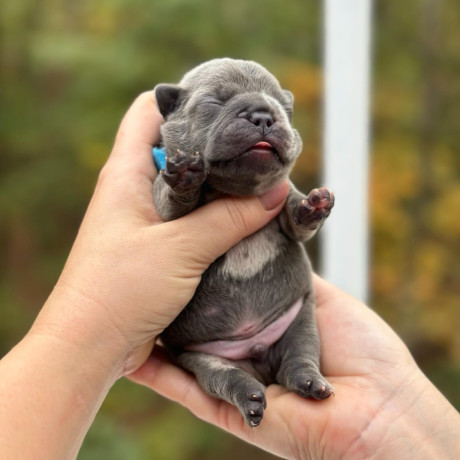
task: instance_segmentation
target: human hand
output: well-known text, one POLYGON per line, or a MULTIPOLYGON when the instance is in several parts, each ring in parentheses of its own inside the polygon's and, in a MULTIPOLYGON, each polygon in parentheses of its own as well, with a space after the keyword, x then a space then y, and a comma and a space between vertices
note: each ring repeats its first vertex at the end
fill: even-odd
POLYGON ((416 365, 405 345, 386 323, 366 306, 315 275, 315 287, 317 299, 317 322, 320 333, 322 356, 322 371, 334 388, 335 396, 324 401, 307 400, 275 384, 266 388, 267 408, 261 425, 254 429, 248 427, 236 408, 222 401, 214 399, 203 393, 193 376, 172 365, 158 346, 146 363, 128 378, 142 384, 190 409, 199 418, 216 425, 253 444, 284 458, 295 459, 330 458, 335 459, 390 458, 459 458, 460 445, 457 438, 460 427, 460 416, 425 377, 416 365))
POLYGON ((159 128, 162 121, 152 91, 141 95, 134 103, 122 121, 113 150, 100 175, 94 194, 63 272, 50 298, 42 310, 30 334, 52 335, 87 348, 87 356, 96 356, 102 363, 116 359, 122 373, 131 372, 147 358, 153 346, 154 339, 175 317, 192 297, 204 270, 218 257, 244 237, 254 232, 274 218, 281 209, 289 188, 286 182, 261 197, 219 199, 182 218, 166 223, 162 222, 153 205, 153 182, 157 174, 152 158, 152 146, 159 141, 159 128))

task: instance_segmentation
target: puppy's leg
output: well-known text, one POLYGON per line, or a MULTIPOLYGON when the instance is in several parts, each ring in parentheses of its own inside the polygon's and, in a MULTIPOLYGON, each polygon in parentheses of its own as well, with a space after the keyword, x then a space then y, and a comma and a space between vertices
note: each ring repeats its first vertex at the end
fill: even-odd
POLYGON ((291 190, 286 201, 285 207, 280 215, 280 221, 283 231, 291 238, 298 241, 306 241, 314 236, 329 215, 334 204, 334 195, 328 189, 324 187, 312 190, 307 197, 302 194, 291 184, 291 190))
POLYGON ((224 400, 236 406, 250 427, 255 427, 259 425, 263 417, 263 412, 266 407, 266 403, 263 384, 258 381, 251 375, 241 368, 234 362, 210 354, 195 352, 185 352, 178 357, 178 361, 181 366, 195 374, 198 382, 203 390, 211 396, 224 400))
POLYGON ((201 187, 206 178, 206 172, 203 159, 198 153, 191 155, 178 151, 175 155, 167 157, 165 170, 161 171, 154 184, 154 198, 156 209, 164 220, 172 220, 180 217, 190 212, 197 207, 200 197, 201 187))
POLYGON ((312 397, 316 399, 324 399, 330 396, 333 392, 332 388, 322 375, 319 368, 320 352, 319 339, 314 314, 315 307, 313 294, 309 294, 309 296, 304 300, 304 304, 296 319, 291 325, 282 338, 275 346, 275 352, 281 361, 276 376, 276 380, 288 389, 297 393, 304 397, 312 397))

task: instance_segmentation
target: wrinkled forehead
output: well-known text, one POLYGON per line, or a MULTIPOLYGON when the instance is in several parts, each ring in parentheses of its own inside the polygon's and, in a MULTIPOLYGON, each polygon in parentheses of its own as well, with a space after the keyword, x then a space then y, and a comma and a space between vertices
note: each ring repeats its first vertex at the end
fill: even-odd
POLYGON ((194 69, 185 75, 180 84, 184 88, 193 92, 205 93, 226 100, 237 94, 251 92, 263 92, 268 93, 276 97, 282 97, 280 85, 273 75, 261 66, 254 63, 245 61, 230 62, 225 61, 210 61, 194 69))

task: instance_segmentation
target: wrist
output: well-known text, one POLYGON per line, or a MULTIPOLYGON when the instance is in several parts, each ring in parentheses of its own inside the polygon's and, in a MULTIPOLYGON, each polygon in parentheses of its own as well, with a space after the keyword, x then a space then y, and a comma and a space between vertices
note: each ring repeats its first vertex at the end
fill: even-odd
POLYGON ((112 383, 123 374, 125 363, 129 358, 130 352, 129 345, 114 322, 110 320, 110 315, 107 308, 67 286, 62 286, 58 284, 50 295, 28 334, 28 337, 39 337, 51 345, 60 343, 63 348, 73 355, 73 359, 85 362, 85 372, 97 372, 105 375, 108 381, 112 383))
POLYGON ((151 344, 148 343, 131 350, 115 331, 115 327, 107 320, 107 313, 98 312, 98 307, 69 289, 62 290, 58 288, 51 295, 31 329, 21 342, 0 361, 0 393, 8 396, 0 406, 0 425, 4 428, 0 435, 0 449, 6 457, 39 458, 46 452, 46 458, 72 458, 76 456, 86 433, 110 388, 119 377, 140 365, 150 352, 151 344))
POLYGON ((0 361, 0 370, 2 377, 0 384, 0 393, 9 396, 3 400, 0 409, 0 423, 3 428, 0 434, 0 449, 6 458, 42 458, 45 452, 46 459, 75 458, 85 436, 113 382, 115 376, 111 369, 91 356, 87 356, 79 347, 54 335, 49 335, 32 331, 0 361))

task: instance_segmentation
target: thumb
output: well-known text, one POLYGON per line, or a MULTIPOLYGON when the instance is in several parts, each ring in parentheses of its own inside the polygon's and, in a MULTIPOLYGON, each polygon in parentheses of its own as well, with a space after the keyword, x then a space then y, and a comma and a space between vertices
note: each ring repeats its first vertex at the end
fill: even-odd
POLYGON ((259 197, 226 197, 214 201, 175 221, 181 227, 180 231, 191 251, 187 251, 189 255, 193 255, 194 262, 202 264, 204 269, 216 259, 244 238, 257 231, 278 215, 282 208, 286 197, 289 191, 289 183, 284 181, 259 197))

